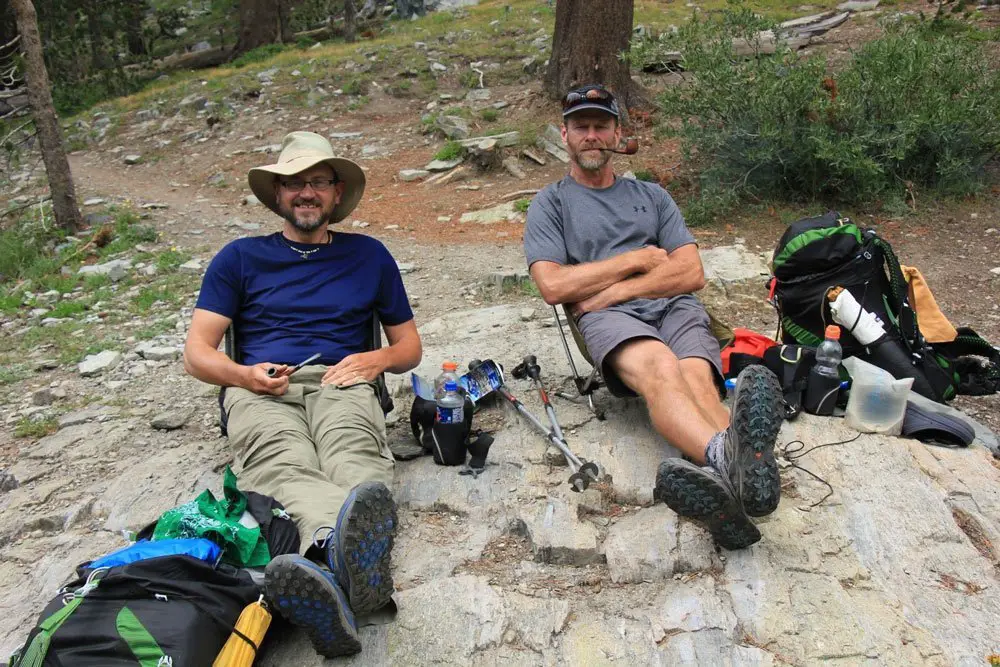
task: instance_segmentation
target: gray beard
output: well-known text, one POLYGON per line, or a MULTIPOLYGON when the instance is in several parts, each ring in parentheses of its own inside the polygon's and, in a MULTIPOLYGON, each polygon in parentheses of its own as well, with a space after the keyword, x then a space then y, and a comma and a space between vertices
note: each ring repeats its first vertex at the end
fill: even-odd
POLYGON ((581 169, 588 171, 598 171, 611 160, 611 153, 607 151, 601 151, 599 158, 584 157, 581 153, 576 156, 576 160, 581 169))

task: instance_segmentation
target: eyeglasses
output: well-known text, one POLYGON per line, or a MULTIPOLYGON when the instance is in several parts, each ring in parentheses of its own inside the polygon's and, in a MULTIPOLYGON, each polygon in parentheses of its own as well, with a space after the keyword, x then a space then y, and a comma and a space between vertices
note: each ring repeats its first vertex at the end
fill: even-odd
POLYGON ((311 186, 314 191, 321 192, 329 190, 338 180, 336 179, 320 178, 307 181, 300 179, 289 179, 280 182, 283 187, 290 192, 295 193, 301 192, 307 185, 311 186))
POLYGON ((613 96, 609 91, 603 88, 593 87, 594 88, 579 89, 569 92, 563 100, 562 105, 564 111, 585 102, 595 102, 614 110, 617 114, 617 106, 613 96))

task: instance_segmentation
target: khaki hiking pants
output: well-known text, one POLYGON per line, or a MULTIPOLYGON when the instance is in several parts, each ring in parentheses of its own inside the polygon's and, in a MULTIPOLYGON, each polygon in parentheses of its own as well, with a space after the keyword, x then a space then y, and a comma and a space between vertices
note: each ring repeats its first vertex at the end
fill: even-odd
POLYGON ((307 366, 291 376, 288 392, 282 396, 262 396, 241 388, 231 387, 226 390, 224 404, 228 417, 229 440, 234 450, 235 468, 241 489, 272 496, 284 505, 299 530, 302 554, 311 546, 314 530, 326 526, 333 527, 343 503, 353 486, 365 481, 380 481, 392 488, 394 460, 387 443, 384 417, 373 383, 363 383, 347 387, 319 386, 327 366, 307 366))

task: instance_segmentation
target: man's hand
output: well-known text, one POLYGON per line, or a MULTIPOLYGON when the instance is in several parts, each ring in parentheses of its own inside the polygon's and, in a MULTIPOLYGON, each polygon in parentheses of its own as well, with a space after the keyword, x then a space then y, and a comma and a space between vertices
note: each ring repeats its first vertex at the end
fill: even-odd
POLYGON ((289 385, 289 381, 286 375, 290 370, 289 366, 262 362, 249 367, 243 387, 257 394, 281 396, 286 393, 289 385), (274 377, 269 377, 267 373, 270 368, 277 369, 274 377))
POLYGON ((656 246, 646 246, 634 251, 637 255, 640 268, 639 273, 648 273, 659 266, 669 258, 669 253, 665 250, 656 246))
POLYGON ((321 380, 321 386, 332 384, 339 386, 349 386, 362 382, 373 382, 380 374, 386 370, 386 359, 385 348, 368 352, 353 354, 346 357, 337 364, 328 369, 321 380))
POLYGON ((617 285, 613 285, 592 296, 579 302, 570 305, 570 311, 573 317, 578 320, 583 314, 604 309, 622 302, 622 299, 618 298, 618 292, 617 285))

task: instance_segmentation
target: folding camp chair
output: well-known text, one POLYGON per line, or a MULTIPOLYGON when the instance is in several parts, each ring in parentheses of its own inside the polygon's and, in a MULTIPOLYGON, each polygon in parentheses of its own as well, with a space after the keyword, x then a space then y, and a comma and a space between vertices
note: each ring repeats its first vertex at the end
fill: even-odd
MULTIPOLYGON (((224 340, 224 351, 228 357, 238 362, 241 360, 238 335, 232 323, 226 330, 224 340)), ((369 335, 366 341, 366 351, 372 351, 382 348, 382 334, 381 325, 377 313, 373 313, 369 330, 369 335)), ((384 374, 380 374, 375 380, 379 401, 385 415, 394 410, 394 403, 386 385, 384 374)), ((224 402, 226 387, 222 387, 219 392, 218 399, 220 411, 220 430, 223 436, 227 436, 227 426, 228 416, 224 408, 224 402)))
MULTIPOLYGON (((563 304, 561 313, 557 306, 552 306, 556 324, 559 331, 564 350, 573 375, 574 383, 580 396, 586 398, 589 407, 599 419, 603 419, 603 413, 594 406, 593 393, 603 386, 607 386, 613 395, 620 397, 636 397, 635 393, 630 390, 615 393, 602 376, 600 368, 595 365, 580 331, 567 305, 563 304), (566 322, 579 352, 592 367, 589 376, 584 377, 579 373, 568 343, 561 315, 565 316, 566 322)), ((719 342, 721 350, 730 345, 736 339, 733 330, 709 312, 711 332, 719 342)), ((558 392, 559 396, 573 400, 575 398, 558 392)))

